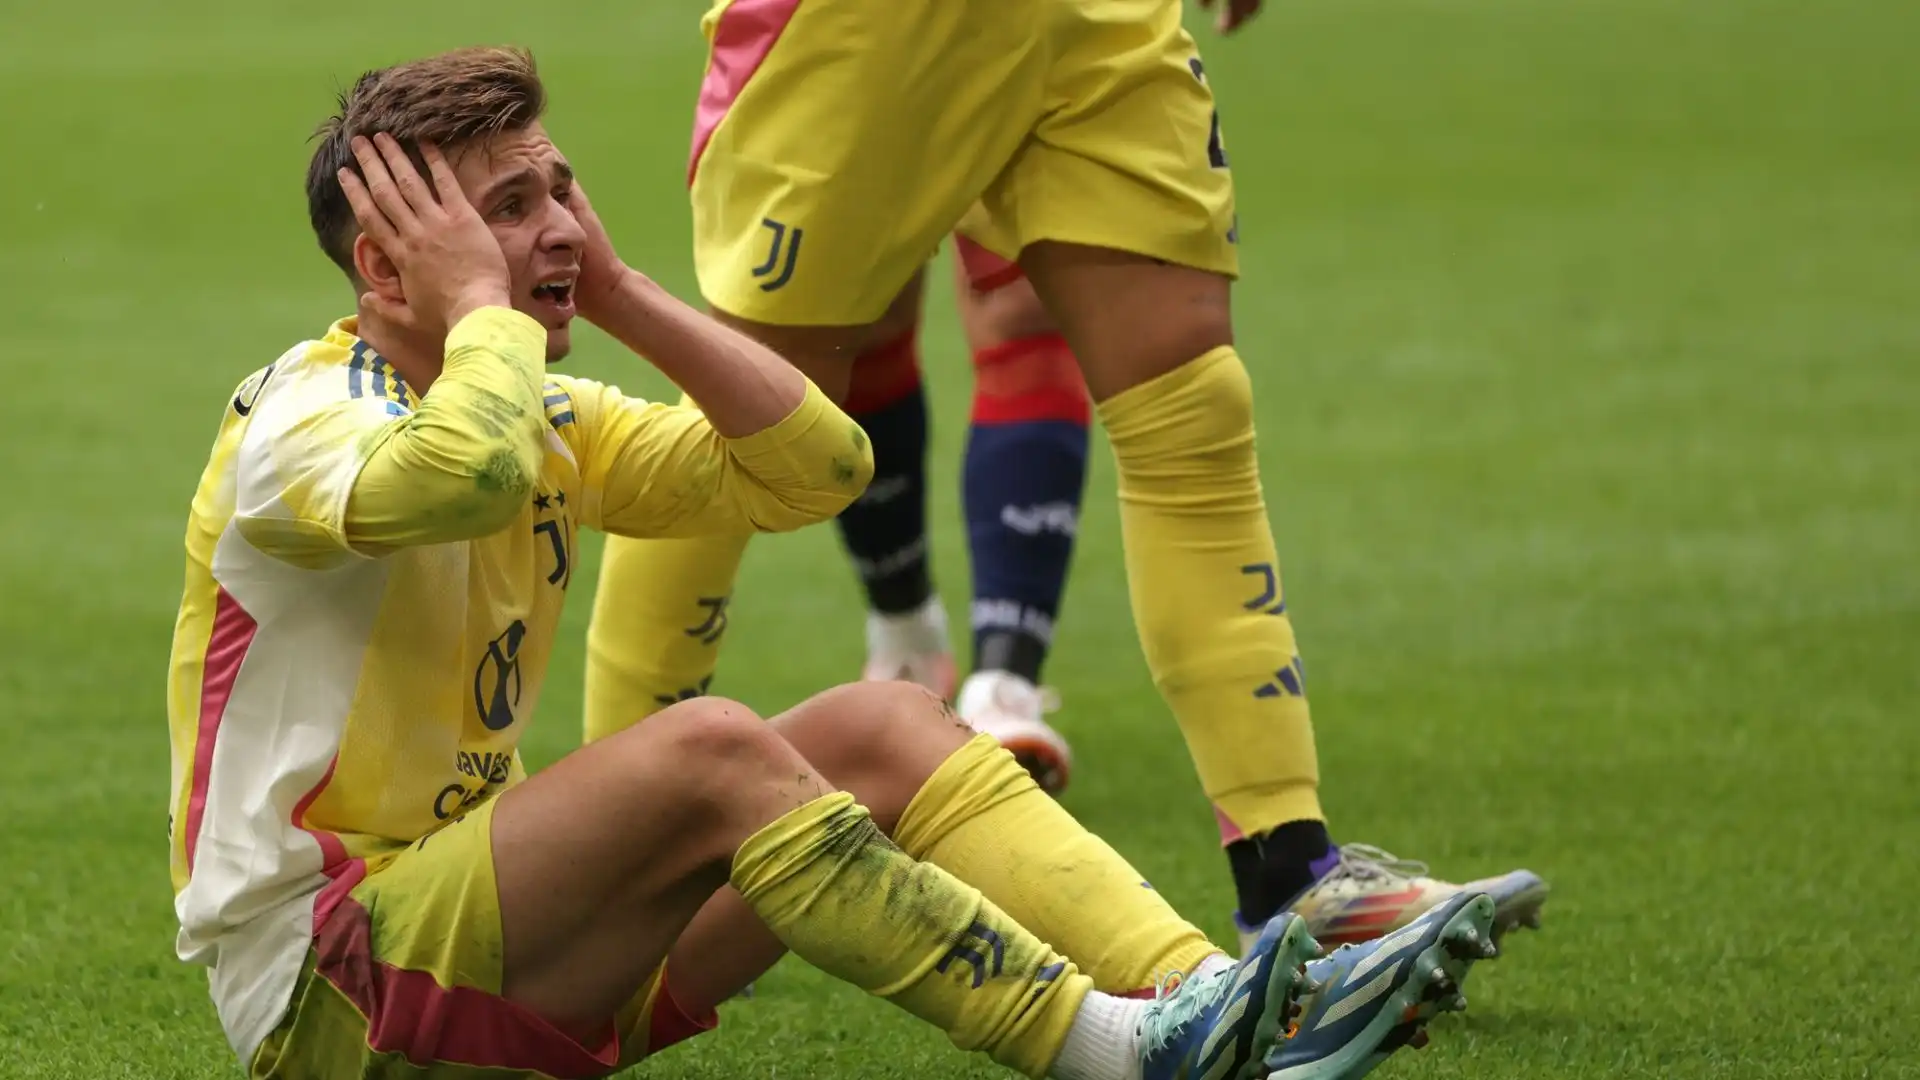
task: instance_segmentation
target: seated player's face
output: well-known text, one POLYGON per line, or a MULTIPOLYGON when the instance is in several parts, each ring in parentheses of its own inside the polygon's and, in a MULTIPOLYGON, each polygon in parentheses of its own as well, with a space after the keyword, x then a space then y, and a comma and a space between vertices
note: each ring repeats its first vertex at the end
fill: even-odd
POLYGON ((499 241, 509 270, 514 308, 537 319, 548 331, 547 361, 556 362, 570 350, 570 323, 575 313, 572 290, 581 266, 586 238, 568 205, 573 172, 539 123, 457 149, 450 157, 463 190, 499 241))

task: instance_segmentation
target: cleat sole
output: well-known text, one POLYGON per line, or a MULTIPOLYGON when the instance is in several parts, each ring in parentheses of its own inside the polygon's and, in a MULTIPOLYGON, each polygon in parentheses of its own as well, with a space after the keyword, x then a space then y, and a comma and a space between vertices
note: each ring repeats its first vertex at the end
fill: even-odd
POLYGON ((1252 1046, 1254 1053, 1238 1068, 1227 1074, 1226 1080, 1266 1080, 1269 1074, 1265 1061, 1269 1049, 1291 1038, 1297 1028, 1296 1019, 1304 1010, 1307 989, 1313 982, 1305 974, 1305 964, 1318 955, 1320 947, 1311 935, 1306 921, 1297 915, 1290 918, 1275 947, 1275 970, 1287 972, 1284 980, 1274 980, 1285 1001, 1277 1008, 1268 1003, 1256 1025, 1252 1046))
MULTIPOLYGON (((1542 910, 1550 892, 1549 886, 1543 881, 1537 881, 1533 886, 1516 895, 1509 897, 1499 909, 1488 936, 1490 945, 1497 950, 1502 943, 1505 935, 1516 929, 1540 930, 1542 923, 1542 910)), ((1490 958, 1498 955, 1497 951, 1486 955, 1490 958)))
MULTIPOLYGON (((1390 1040, 1395 1046, 1414 1045, 1416 1038, 1423 1048, 1430 1039, 1426 1024, 1442 1013, 1464 1011, 1468 1001, 1459 988, 1466 979, 1471 965, 1484 957, 1483 944, 1490 941, 1496 914, 1492 898, 1481 893, 1451 918, 1436 942, 1419 960, 1429 973, 1429 984, 1408 1005, 1407 1013, 1412 1017, 1400 1025, 1390 1040), (1440 976, 1432 975, 1434 968, 1440 969, 1440 976), (1434 993, 1444 987, 1446 992, 1434 993)), ((1340 1080, 1356 1080, 1383 1062, 1392 1052, 1383 1041, 1381 1051, 1372 1056, 1357 1070, 1341 1075, 1340 1080)))

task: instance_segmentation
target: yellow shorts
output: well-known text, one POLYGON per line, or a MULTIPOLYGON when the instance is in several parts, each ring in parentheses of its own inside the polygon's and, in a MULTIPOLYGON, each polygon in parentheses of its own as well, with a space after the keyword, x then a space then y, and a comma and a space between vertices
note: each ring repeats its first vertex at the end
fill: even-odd
POLYGON ((1008 259, 1036 240, 1056 240, 1113 248, 1237 276, 1233 188, 1210 91, 1193 40, 1181 26, 1182 0, 718 0, 703 21, 710 57, 698 104, 689 171, 698 277, 707 301, 733 315, 778 325, 850 325, 871 323, 955 227, 1008 259))
POLYGON ((370 1075, 445 1080, 601 1077, 631 1064, 653 1051, 714 1027, 717 1016, 687 1017, 664 990, 664 969, 657 972, 619 1015, 607 1018, 604 1038, 590 1046, 570 1037, 529 1011, 501 998, 502 938, 490 838, 494 799, 489 799, 368 874, 346 874, 323 892, 316 913, 313 945, 295 987, 288 1015, 257 1051, 249 1067, 251 1077, 298 1080, 370 1075))

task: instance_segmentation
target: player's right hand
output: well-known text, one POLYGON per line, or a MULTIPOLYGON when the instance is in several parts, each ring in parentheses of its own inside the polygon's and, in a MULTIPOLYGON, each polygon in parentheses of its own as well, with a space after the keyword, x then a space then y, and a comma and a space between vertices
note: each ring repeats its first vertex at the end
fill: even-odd
POLYGON ((414 328, 445 331, 470 312, 484 306, 511 306, 510 279, 501 247, 461 189, 454 172, 437 146, 424 142, 420 148, 432 182, 423 179, 397 141, 383 132, 372 138, 354 137, 351 146, 361 170, 360 177, 343 167, 337 175, 363 232, 393 263, 401 281, 397 297, 377 288, 363 296, 361 301, 389 319, 414 328))

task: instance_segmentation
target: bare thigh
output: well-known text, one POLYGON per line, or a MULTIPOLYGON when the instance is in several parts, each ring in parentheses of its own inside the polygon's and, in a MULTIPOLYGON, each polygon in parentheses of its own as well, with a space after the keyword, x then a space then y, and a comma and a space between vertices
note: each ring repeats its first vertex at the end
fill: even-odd
POLYGON ((1040 298, 1077 355, 1095 400, 1103 400, 1169 372, 1215 348, 1233 343, 1229 279, 1223 275, 1116 250, 1050 241, 1028 245, 1019 260, 1040 298))
POLYGON ((623 1006, 657 968, 696 912, 727 882, 733 854, 748 836, 777 817, 831 790, 799 753, 746 707, 719 698, 701 698, 671 706, 642 724, 584 747, 501 795, 494 812, 492 845, 504 943, 504 996, 571 1030, 594 1030, 623 1006))
POLYGON ((767 345, 806 375, 835 402, 845 402, 851 385, 853 364, 862 352, 900 335, 918 319, 923 295, 924 269, 915 273, 881 317, 871 324, 848 326, 782 326, 745 319, 717 309, 710 310, 713 317, 767 345))

